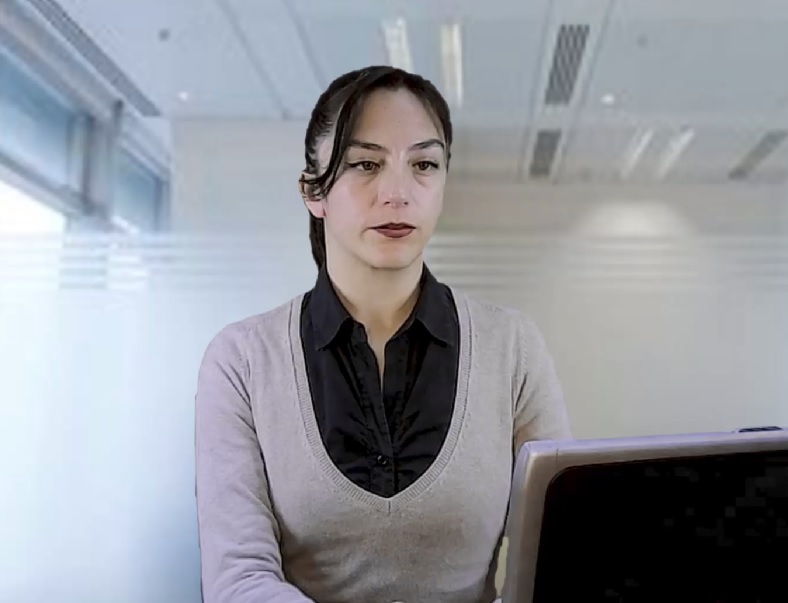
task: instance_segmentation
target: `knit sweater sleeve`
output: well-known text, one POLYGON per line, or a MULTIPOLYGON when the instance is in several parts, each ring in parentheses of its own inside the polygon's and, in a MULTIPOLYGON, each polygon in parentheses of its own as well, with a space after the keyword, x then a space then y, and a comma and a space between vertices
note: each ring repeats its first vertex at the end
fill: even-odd
POLYGON ((242 339, 237 332, 225 330, 210 343, 201 364, 195 403, 196 492, 203 595, 205 603, 310 603, 310 599, 294 586, 287 583, 283 574, 279 544, 279 528, 270 500, 264 459, 258 441, 251 408, 248 387, 250 373, 242 339))
POLYGON ((559 381, 553 358, 539 329, 529 317, 520 315, 519 320, 518 337, 520 384, 519 393, 516 400, 514 418, 514 440, 513 445, 515 454, 525 442, 536 440, 557 439, 568 439, 572 438, 563 391, 559 381))

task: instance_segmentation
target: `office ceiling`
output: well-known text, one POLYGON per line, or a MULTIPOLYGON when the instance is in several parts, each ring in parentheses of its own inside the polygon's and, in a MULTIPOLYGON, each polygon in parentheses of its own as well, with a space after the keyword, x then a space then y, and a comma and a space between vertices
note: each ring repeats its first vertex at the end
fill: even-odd
POLYGON ((59 0, 59 5, 166 117, 254 117, 273 120, 305 120, 320 91, 337 75, 362 65, 391 62, 383 24, 402 19, 413 70, 425 75, 448 93, 442 51, 442 27, 460 24, 462 101, 453 103, 457 126, 456 169, 480 177, 561 182, 783 185, 788 175, 788 78, 782 77, 788 56, 788 3, 784 0, 568 0, 385 0, 59 0))

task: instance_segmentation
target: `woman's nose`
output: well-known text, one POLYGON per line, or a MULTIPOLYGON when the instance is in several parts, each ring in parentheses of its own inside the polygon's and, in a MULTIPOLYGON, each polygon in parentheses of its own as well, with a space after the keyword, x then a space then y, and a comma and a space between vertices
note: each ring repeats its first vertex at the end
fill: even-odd
POLYGON ((386 205, 395 206, 401 206, 408 205, 410 200, 408 174, 403 173, 399 170, 392 169, 381 175, 378 193, 379 200, 386 205))

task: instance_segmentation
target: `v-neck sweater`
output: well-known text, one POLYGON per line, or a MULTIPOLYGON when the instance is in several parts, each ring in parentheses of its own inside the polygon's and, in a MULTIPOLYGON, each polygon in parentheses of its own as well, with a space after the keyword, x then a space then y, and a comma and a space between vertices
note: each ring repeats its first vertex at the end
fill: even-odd
POLYGON ((196 399, 196 489, 204 603, 394 603, 489 603, 495 599, 496 559, 506 521, 514 457, 522 442, 538 439, 564 439, 570 437, 565 405, 552 358, 536 325, 522 313, 471 299, 453 290, 460 324, 460 354, 455 401, 449 429, 439 454, 425 473, 406 489, 387 499, 358 487, 334 465, 322 441, 312 402, 300 335, 301 296, 273 310, 226 327, 209 344, 200 369, 196 399))

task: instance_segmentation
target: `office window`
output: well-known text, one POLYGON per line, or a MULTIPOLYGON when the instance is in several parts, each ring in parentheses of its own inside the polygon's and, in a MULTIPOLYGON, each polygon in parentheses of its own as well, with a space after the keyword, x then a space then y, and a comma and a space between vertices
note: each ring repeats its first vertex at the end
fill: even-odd
POLYGON ((85 156, 85 140, 90 121, 87 115, 71 106, 20 62, 0 48, 0 151, 10 158, 57 186, 64 186, 74 189, 79 187, 85 156))
POLYGON ((59 234, 64 231, 66 223, 65 216, 41 203, 23 192, 0 180, 0 236, 11 234, 59 234))
POLYGON ((122 147, 119 152, 116 165, 113 220, 118 224, 132 231, 149 231, 156 230, 159 225, 159 218, 164 195, 164 184, 162 179, 157 173, 135 157, 122 147))

